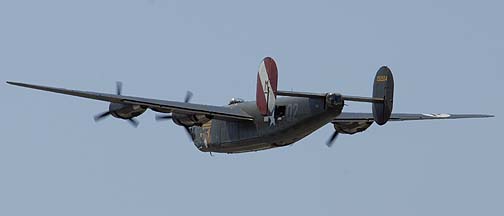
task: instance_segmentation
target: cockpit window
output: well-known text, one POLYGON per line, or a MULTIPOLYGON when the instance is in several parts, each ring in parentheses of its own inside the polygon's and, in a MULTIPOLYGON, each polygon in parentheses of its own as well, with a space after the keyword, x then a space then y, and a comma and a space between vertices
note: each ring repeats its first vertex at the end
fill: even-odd
POLYGON ((232 98, 229 103, 229 105, 240 103, 242 103, 245 101, 243 99, 239 98, 232 98))

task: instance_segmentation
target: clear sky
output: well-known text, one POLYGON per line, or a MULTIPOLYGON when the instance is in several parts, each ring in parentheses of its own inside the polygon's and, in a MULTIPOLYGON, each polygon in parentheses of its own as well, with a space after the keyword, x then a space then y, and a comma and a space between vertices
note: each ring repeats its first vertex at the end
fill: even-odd
MULTIPOLYGON (((0 79, 86 90, 113 92, 116 79, 124 82, 123 94, 171 100, 182 100, 187 89, 194 92, 193 103, 225 105, 232 96, 254 100, 258 66, 263 56, 272 56, 278 61, 280 89, 321 92, 331 91, 363 96, 371 95, 373 75, 382 64, 392 69, 396 83, 394 112, 434 113, 438 112, 495 114, 497 118, 489 119, 390 123, 382 127, 374 125, 363 134, 340 136, 333 148, 324 146, 333 130, 330 124, 292 146, 253 153, 230 155, 201 153, 189 141, 182 128, 168 122, 154 122, 154 112, 149 111, 138 118, 140 126, 134 129, 127 122, 111 118, 95 123, 92 116, 108 108, 107 103, 19 88, 0 83, 1 112, 0 137, 0 215, 359 215, 504 215, 504 148, 502 140, 504 45, 502 1, 199 1, 131 0, 25 0, 21 1, 0 1, 0 79)), ((345 107, 346 111, 370 111, 370 105, 354 104, 345 107)))

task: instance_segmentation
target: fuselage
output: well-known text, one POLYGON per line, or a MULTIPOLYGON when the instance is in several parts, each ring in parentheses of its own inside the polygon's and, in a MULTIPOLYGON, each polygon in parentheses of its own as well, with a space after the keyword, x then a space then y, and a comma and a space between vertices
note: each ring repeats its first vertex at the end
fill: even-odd
POLYGON ((326 124, 330 122, 341 113, 343 104, 329 106, 324 98, 286 97, 278 97, 276 103, 275 111, 273 116, 265 116, 261 115, 254 101, 232 104, 233 108, 241 110, 254 117, 255 121, 229 121, 213 119, 202 125, 191 127, 191 131, 194 138, 194 143, 199 150, 206 152, 237 153, 262 150, 289 145, 305 137, 326 124))

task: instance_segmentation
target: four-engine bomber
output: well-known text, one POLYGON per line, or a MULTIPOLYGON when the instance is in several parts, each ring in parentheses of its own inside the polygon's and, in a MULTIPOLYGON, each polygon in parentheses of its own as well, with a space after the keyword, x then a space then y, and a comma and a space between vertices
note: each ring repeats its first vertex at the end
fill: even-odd
POLYGON ((119 81, 116 86, 116 94, 112 94, 72 90, 14 82, 6 82, 9 84, 46 91, 105 101, 110 103, 108 110, 95 116, 95 122, 109 116, 126 120, 136 127, 139 122, 134 118, 144 113, 147 109, 166 114, 156 116, 157 120, 171 119, 176 125, 182 126, 200 151, 207 152, 236 153, 255 151, 284 146, 295 143, 323 126, 327 124, 333 124, 335 130, 327 142, 328 147, 332 145, 339 134, 354 134, 365 131, 374 123, 383 125, 390 121, 441 119, 476 118, 492 117, 492 115, 470 114, 421 114, 393 113, 394 79, 391 71, 388 67, 384 66, 379 69, 374 79, 372 97, 364 97, 344 95, 337 93, 319 93, 284 91, 278 90, 278 71, 275 61, 270 57, 265 57, 260 65, 257 77, 256 101, 245 101, 241 99, 232 99, 227 106, 218 106, 189 103, 193 93, 188 92, 183 102, 161 100, 137 97, 125 96, 121 95, 122 85, 119 81), (372 103, 372 113, 342 112, 347 102, 361 102, 372 103))

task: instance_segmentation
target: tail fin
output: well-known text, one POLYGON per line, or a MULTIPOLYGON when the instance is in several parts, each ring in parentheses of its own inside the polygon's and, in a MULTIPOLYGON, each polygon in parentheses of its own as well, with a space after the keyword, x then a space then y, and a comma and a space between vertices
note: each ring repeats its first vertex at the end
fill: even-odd
POLYGON ((382 66, 378 71, 376 75, 374 80, 373 91, 373 98, 383 98, 383 102, 377 102, 373 103, 373 116, 376 123, 380 125, 384 125, 389 119, 391 115, 393 106, 394 82, 392 73, 390 69, 386 66, 382 66))
POLYGON ((263 59, 260 65, 257 78, 256 100, 256 104, 261 114, 265 116, 268 116, 272 114, 275 108, 275 104, 277 92, 278 74, 277 67, 275 61, 271 57, 267 57, 263 59))

